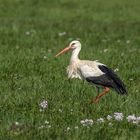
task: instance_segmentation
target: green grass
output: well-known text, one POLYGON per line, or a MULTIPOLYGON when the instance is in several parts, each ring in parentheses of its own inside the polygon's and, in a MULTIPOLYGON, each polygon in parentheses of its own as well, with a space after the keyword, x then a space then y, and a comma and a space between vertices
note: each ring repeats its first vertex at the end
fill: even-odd
POLYGON ((1 0, 0 3, 0 100, 0 139, 38 139, 72 139, 91 140, 95 139, 112 140, 136 140, 140 139, 140 126, 135 125, 128 123, 125 119, 120 122, 113 121, 113 127, 108 126, 108 122, 99 124, 95 123, 90 128, 84 127, 80 124, 81 120, 86 118, 96 120, 101 117, 106 118, 107 115, 116 112, 122 112, 125 116, 132 114, 140 115, 140 56, 140 1, 136 0, 109 0, 105 1, 101 0, 78 0, 80 1, 72 0, 14 0, 1 0), (69 63, 70 53, 62 56, 57 59, 53 57, 72 40, 80 37, 83 47, 79 57, 83 59, 98 60, 114 69, 119 68, 118 74, 127 85, 128 92, 128 96, 123 97, 118 95, 112 91, 102 98, 99 104, 95 105, 89 104, 90 99, 96 96, 96 92, 95 88, 88 84, 77 79, 68 80, 66 73, 66 67, 69 63), (48 107, 44 112, 40 112, 39 102, 44 99, 48 101, 48 107), (50 122, 51 128, 38 129, 46 120, 50 122), (20 128, 14 128, 13 123, 20 122, 20 128), (66 36, 58 36, 59 32, 66 32, 66 36), (67 127, 70 127, 70 131, 66 131, 67 127), (28 36, 27 32, 32 32, 28 36), (73 128, 78 125, 78 129, 73 128), (107 48, 107 52, 103 51, 107 48))

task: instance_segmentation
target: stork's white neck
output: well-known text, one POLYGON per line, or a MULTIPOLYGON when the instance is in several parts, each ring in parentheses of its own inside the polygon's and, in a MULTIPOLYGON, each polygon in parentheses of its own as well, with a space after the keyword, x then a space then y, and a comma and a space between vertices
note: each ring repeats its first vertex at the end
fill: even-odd
POLYGON ((79 57, 78 56, 81 49, 81 45, 80 47, 78 47, 72 51, 71 60, 72 61, 77 60, 75 59, 79 59, 79 57))

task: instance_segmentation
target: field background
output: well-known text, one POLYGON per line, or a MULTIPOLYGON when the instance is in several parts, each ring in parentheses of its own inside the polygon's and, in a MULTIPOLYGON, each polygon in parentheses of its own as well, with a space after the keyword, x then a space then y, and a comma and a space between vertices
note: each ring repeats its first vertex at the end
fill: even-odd
POLYGON ((136 140, 140 139, 140 126, 131 124, 127 122, 126 117, 130 114, 140 115, 140 1, 138 0, 80 0, 28 0, 0 0, 0 139, 35 139, 72 139, 91 140, 95 139, 112 140, 136 140), (128 92, 128 96, 123 97, 118 95, 112 91, 102 98, 99 104, 95 105, 89 104, 90 99, 97 95, 95 88, 88 84, 77 79, 68 80, 66 73, 66 66, 69 64, 70 52, 56 59, 54 55, 67 45, 72 40, 80 38, 83 47, 79 57, 83 59, 98 60, 114 69, 118 69, 117 73, 127 85, 128 92), (120 122, 112 121, 113 126, 108 126, 108 122, 102 123, 95 123, 89 127, 84 127, 79 122, 84 119, 93 119, 95 122, 99 117, 106 118, 107 114, 112 114, 115 112, 122 112, 125 116, 123 121, 120 122), (43 99, 48 101, 48 107, 41 113, 39 104, 43 99), (40 128, 46 120, 49 121, 50 128, 40 128), (19 126, 14 125, 15 122, 19 122, 19 126))

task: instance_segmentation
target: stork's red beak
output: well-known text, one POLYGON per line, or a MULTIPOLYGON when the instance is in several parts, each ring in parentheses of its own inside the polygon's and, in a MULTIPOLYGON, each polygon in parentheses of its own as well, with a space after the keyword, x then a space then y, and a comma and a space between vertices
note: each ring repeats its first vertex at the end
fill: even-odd
POLYGON ((70 46, 65 48, 56 55, 54 56, 56 57, 61 56, 59 55, 63 54, 68 51, 72 49, 71 48, 70 46))

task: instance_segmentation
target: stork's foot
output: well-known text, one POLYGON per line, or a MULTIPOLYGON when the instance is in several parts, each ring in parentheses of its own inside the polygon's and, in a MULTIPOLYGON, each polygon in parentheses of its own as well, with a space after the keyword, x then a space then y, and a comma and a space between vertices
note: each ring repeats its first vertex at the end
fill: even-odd
POLYGON ((96 99, 92 99, 90 103, 93 104, 97 104, 98 103, 100 98, 94 98, 96 99))

